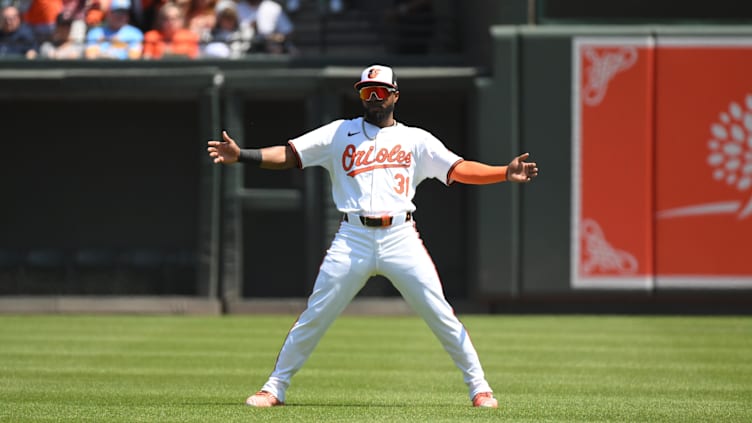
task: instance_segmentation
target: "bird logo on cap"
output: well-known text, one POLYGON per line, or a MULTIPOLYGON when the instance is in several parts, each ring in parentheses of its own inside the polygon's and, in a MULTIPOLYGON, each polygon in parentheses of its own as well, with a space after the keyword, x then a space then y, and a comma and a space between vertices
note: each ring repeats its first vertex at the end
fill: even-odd
POLYGON ((375 79, 378 75, 380 73, 380 69, 376 68, 371 68, 368 73, 368 75, 367 75, 369 79, 375 79))

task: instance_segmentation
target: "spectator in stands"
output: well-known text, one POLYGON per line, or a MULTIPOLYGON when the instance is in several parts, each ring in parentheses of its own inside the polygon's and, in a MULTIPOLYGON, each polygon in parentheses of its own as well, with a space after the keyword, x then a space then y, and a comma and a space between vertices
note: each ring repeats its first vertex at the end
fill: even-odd
POLYGON ((32 58, 36 57, 36 53, 37 44, 32 30, 22 22, 19 10, 14 6, 7 6, 2 9, 2 17, 0 23, 0 56, 9 57, 21 57, 32 58))
MULTIPOLYGON (((341 13, 344 9, 344 4, 343 0, 328 0, 329 12, 334 13, 341 13)), ((289 13, 293 14, 299 11, 301 6, 301 0, 286 0, 286 8, 289 13)))
POLYGON ((189 16, 191 9, 193 0, 168 0, 166 1, 175 4, 180 10, 183 17, 185 21, 183 26, 185 27, 187 24, 187 17, 189 16))
POLYGON ((212 42, 205 46, 203 53, 205 57, 227 58, 236 59, 241 57, 249 51, 253 35, 253 31, 249 25, 241 25, 234 3, 227 3, 223 8, 218 11, 216 27, 211 31, 212 42))
POLYGON ((129 24, 129 18, 130 0, 113 0, 107 13, 105 25, 93 28, 87 32, 85 57, 91 59, 106 58, 123 60, 141 58, 143 35, 141 30, 129 24))
POLYGON ((109 0, 85 0, 85 6, 84 17, 87 28, 93 28, 102 25, 105 19, 106 10, 109 10, 109 0))
POLYGON ((202 45, 211 41, 211 34, 217 23, 217 9, 216 11, 217 0, 192 0, 186 19, 186 27, 190 30, 197 34, 202 45))
MULTIPOLYGON (((153 29, 158 9, 169 0, 131 0, 129 8, 129 24, 138 28, 143 32, 153 29)), ((111 0, 85 0, 85 20, 88 27, 90 28, 101 25, 104 21, 107 13, 111 8, 111 0)))
POLYGON ((52 40, 43 43, 40 49, 39 56, 43 58, 52 59, 79 59, 83 58, 84 50, 84 45, 78 40, 74 40, 71 36, 74 20, 65 16, 62 12, 58 17, 55 29, 53 33, 52 40))
POLYGON ((198 57, 199 51, 199 36, 188 29, 184 28, 184 24, 185 20, 179 7, 171 3, 167 3, 160 9, 157 19, 157 28, 146 33, 144 39, 144 47, 143 58, 148 59, 179 58, 187 58, 194 59, 198 57))
MULTIPOLYGON (((293 24, 280 5, 272 0, 235 0, 241 25, 249 25, 253 29, 254 37, 251 47, 251 52, 261 52, 277 54, 293 52, 291 37, 293 30, 293 24)), ((233 0, 221 0, 219 8, 226 2, 233 0)))
POLYGON ((36 39, 37 43, 42 43, 51 39, 56 24, 56 20, 63 7, 63 0, 32 0, 23 17, 24 22, 30 27, 36 39))
POLYGON ((86 0, 63 0, 63 5, 62 10, 58 16, 56 25, 59 25, 61 20, 70 22, 70 25, 68 39, 82 46, 85 39, 87 28, 85 20, 85 14, 86 0))

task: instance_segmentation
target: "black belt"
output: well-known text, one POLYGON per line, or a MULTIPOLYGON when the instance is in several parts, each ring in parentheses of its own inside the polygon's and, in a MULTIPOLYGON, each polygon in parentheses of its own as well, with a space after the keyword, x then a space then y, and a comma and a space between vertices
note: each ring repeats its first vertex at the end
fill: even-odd
MULTIPOLYGON (((391 226, 394 219, 394 217, 392 216, 370 217, 366 216, 358 216, 360 221, 363 226, 372 227, 386 227, 391 226)), ((411 220, 412 216, 411 212, 407 212, 405 215, 405 223, 411 220)), ((346 212, 343 216, 343 221, 349 222, 349 218, 346 212)))

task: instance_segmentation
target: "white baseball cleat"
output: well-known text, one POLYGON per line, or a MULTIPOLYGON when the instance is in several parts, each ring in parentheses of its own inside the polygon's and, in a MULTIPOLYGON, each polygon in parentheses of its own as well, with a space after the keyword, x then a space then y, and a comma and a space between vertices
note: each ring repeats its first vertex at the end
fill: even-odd
POLYGON ((493 396, 492 392, 485 392, 483 393, 479 393, 474 396, 473 401, 473 406, 475 407, 494 408, 498 408, 498 402, 493 396))
POLYGON ((247 398, 245 404, 253 407, 264 408, 284 405, 284 403, 282 402, 272 394, 266 391, 259 391, 251 396, 247 398))

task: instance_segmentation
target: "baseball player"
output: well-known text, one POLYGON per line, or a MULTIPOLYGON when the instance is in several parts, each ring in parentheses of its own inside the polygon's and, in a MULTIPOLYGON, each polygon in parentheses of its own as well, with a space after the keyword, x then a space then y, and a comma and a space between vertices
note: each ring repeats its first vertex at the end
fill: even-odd
POLYGON ((283 406, 291 379, 301 368, 328 328, 372 276, 381 274, 390 280, 413 310, 424 319, 462 373, 474 406, 496 408, 498 404, 486 379, 476 351, 466 330, 445 298, 437 270, 416 229, 413 214, 416 208, 412 201, 417 186, 426 178, 435 178, 445 183, 487 184, 507 181, 527 183, 538 175, 537 163, 527 162, 528 153, 515 157, 507 166, 493 166, 463 159, 445 147, 442 142, 423 129, 408 126, 395 120, 394 109, 400 95, 393 68, 374 64, 365 69, 355 87, 362 101, 364 117, 334 121, 281 145, 257 149, 241 149, 225 131, 222 135, 223 141, 208 141, 208 152, 214 163, 231 164, 237 162, 252 163, 266 169, 324 167, 331 176, 333 201, 342 215, 342 222, 322 263, 306 308, 289 331, 270 376, 261 389, 246 400, 247 405, 257 407, 283 406))

